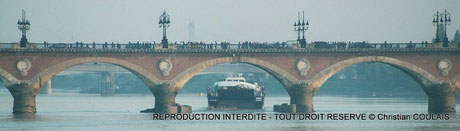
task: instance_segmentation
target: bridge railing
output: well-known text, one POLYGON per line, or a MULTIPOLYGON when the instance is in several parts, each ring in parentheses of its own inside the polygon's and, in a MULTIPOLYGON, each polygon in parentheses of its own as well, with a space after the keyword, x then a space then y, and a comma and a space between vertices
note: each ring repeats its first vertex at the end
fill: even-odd
MULTIPOLYGON (((28 48, 39 48, 62 49, 70 49, 68 48, 77 49, 160 49, 163 45, 156 43, 142 43, 138 42, 134 43, 84 43, 80 42, 72 43, 51 43, 46 42, 42 43, 28 43, 28 48)), ((296 47, 291 44, 269 44, 265 43, 243 44, 218 43, 182 43, 180 44, 176 43, 172 43, 168 45, 174 49, 291 49, 296 47)), ((0 48, 19 48, 19 43, 0 43, 0 48)))
POLYGON ((12 43, 0 43, 0 48, 12 48, 12 43))
MULTIPOLYGON (((219 43, 213 43, 191 42, 187 43, 183 42, 184 43, 173 43, 169 44, 170 48, 175 49, 298 49, 299 45, 295 43, 278 42, 274 43, 260 42, 251 42, 229 43, 225 42, 219 43)), ((68 48, 77 49, 158 49, 162 48, 162 45, 157 43, 140 42, 132 43, 115 43, 111 42, 99 43, 85 43, 81 42, 71 43, 52 43, 44 42, 42 43, 28 43, 28 48, 39 48, 62 49, 70 49, 68 48)), ((353 42, 314 42, 307 44, 307 48, 312 49, 341 49, 364 48, 428 48, 428 44, 429 45, 433 43, 422 42, 420 43, 385 43, 387 42, 381 43, 353 42)), ((0 43, 0 48, 19 48, 19 43, 0 43)))
MULTIPOLYGON (((84 43, 80 42, 74 43, 51 43, 46 42, 42 43, 28 43, 28 48, 40 48, 61 49, 67 49, 71 48, 76 49, 153 49, 153 44, 145 43, 94 43, 84 43)), ((0 43, 0 48, 17 48, 19 47, 19 43, 0 43)))
POLYGON ((234 44, 228 43, 213 43, 209 44, 201 43, 185 43, 181 44, 177 44, 177 49, 290 49, 297 48, 292 44, 286 44, 277 43, 279 44, 271 43, 253 43, 255 44, 245 43, 234 44))
POLYGON ((316 41, 310 44, 310 48, 329 49, 341 49, 360 48, 428 48, 428 45, 433 44, 428 42, 414 43, 411 42, 407 43, 388 43, 386 42, 382 43, 378 43, 358 42, 328 42, 316 41))

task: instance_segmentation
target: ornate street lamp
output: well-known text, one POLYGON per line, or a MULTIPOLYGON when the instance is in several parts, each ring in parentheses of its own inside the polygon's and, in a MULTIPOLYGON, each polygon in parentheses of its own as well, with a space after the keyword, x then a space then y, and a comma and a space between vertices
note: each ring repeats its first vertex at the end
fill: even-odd
POLYGON ((449 44, 447 34, 447 25, 450 25, 451 21, 450 14, 446 9, 442 14, 441 12, 441 18, 440 20, 441 24, 445 25, 443 26, 444 28, 444 34, 443 47, 448 47, 448 42, 449 44))
POLYGON ((305 23, 304 12, 303 10, 302 15, 303 15, 302 18, 303 18, 301 22, 300 17, 300 11, 298 14, 298 21, 294 23, 295 30, 298 34, 297 42, 298 40, 299 44, 300 42, 301 48, 306 48, 306 42, 305 35, 305 31, 309 29, 308 28, 309 24, 307 20, 305 23), (300 34, 302 31, 302 38, 300 38, 300 34))
POLYGON ((162 15, 158 18, 160 19, 159 22, 159 27, 162 28, 163 28, 163 35, 162 44, 162 48, 168 48, 168 41, 166 35, 166 28, 169 27, 170 21, 170 17, 166 12, 165 10, 162 15))
POLYGON ((440 14, 438 10, 433 16, 433 20, 432 23, 433 21, 433 26, 436 26, 436 32, 435 36, 434 43, 436 43, 440 42, 439 37, 439 18, 440 14))
POLYGON ((18 29, 21 30, 22 34, 22 37, 20 41, 20 47, 26 47, 27 42, 26 33, 29 29, 30 31, 30 23, 27 19, 26 21, 25 15, 25 11, 23 9, 22 11, 22 20, 18 20, 17 25, 18 23, 18 29))
POLYGON ((440 33, 439 31, 440 27, 439 27, 441 24, 444 29, 444 32, 442 32, 444 36, 443 41, 442 47, 448 47, 448 43, 447 30, 447 26, 450 25, 451 20, 450 15, 450 13, 446 10, 440 14, 438 10, 433 16, 433 24, 437 27, 435 39, 435 43, 440 42, 439 33, 440 33))

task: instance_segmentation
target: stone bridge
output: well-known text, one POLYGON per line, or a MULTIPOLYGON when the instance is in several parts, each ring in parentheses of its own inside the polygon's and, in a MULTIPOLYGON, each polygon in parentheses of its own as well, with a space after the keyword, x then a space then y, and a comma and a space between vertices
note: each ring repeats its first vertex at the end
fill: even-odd
POLYGON ((419 83, 428 96, 428 112, 435 113, 455 113, 455 96, 460 88, 460 48, 417 48, 395 49, 293 49, 171 49, 48 49, 31 48, 18 49, 0 48, 0 75, 1 81, 8 89, 14 98, 13 113, 36 113, 35 97, 42 86, 56 74, 73 66, 85 63, 109 63, 123 67, 136 75, 149 87, 155 98, 155 112, 164 113, 182 113, 175 102, 175 97, 187 81, 191 79, 194 75, 208 68, 221 63, 247 63, 263 69, 278 79, 290 95, 290 103, 295 105, 297 112, 309 113, 313 112, 313 97, 325 81, 335 73, 351 65, 366 62, 378 62, 388 64, 402 70, 419 83))

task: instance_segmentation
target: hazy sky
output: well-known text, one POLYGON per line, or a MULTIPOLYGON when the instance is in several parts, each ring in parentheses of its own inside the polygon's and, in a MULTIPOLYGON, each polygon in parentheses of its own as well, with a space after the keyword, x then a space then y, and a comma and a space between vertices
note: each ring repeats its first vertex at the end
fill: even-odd
POLYGON ((21 10, 26 9, 27 17, 31 23, 31 29, 28 33, 29 42, 73 42, 77 41, 90 42, 94 41, 98 42, 161 41, 162 32, 158 25, 158 18, 165 9, 170 14, 172 23, 168 31, 168 38, 172 41, 188 41, 188 24, 191 19, 195 25, 195 40, 208 41, 284 41, 296 39, 297 35, 292 25, 297 18, 297 12, 305 10, 305 17, 310 21, 310 26, 307 32, 307 41, 361 41, 380 42, 387 41, 391 42, 428 41, 434 36, 435 28, 431 23, 433 14, 437 11, 447 9, 452 15, 452 24, 448 28, 448 37, 452 39, 454 32, 460 28, 460 0, 160 0, 13 0, 0 0, 0 42, 14 42, 19 41, 21 32, 17 29, 16 21, 21 17, 21 10))

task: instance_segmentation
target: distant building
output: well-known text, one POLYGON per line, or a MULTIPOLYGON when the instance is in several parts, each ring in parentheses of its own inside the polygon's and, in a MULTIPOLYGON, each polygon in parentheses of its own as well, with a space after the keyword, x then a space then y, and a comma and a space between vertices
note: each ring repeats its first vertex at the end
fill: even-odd
POLYGON ((456 43, 460 44, 460 35, 459 30, 457 30, 454 36, 453 42, 454 41, 456 43))
POLYGON ((444 30, 444 25, 442 24, 440 24, 436 27, 438 27, 436 30, 436 32, 434 38, 432 40, 433 44, 434 43, 442 42, 443 41, 445 37, 444 30), (436 37, 437 35, 439 39, 438 40, 440 41, 436 41, 436 37))
MULTIPOLYGON (((441 48, 442 46, 443 40, 444 40, 446 36, 445 35, 445 29, 443 24, 439 24, 437 27, 435 35, 432 40, 432 44, 429 44, 428 47, 431 48, 441 48), (439 38, 437 42, 436 40, 436 35, 439 38)), ((449 38, 448 47, 454 48, 459 47, 460 47, 460 44, 457 43, 460 43, 460 35, 458 29, 453 38, 451 37, 449 38)))

